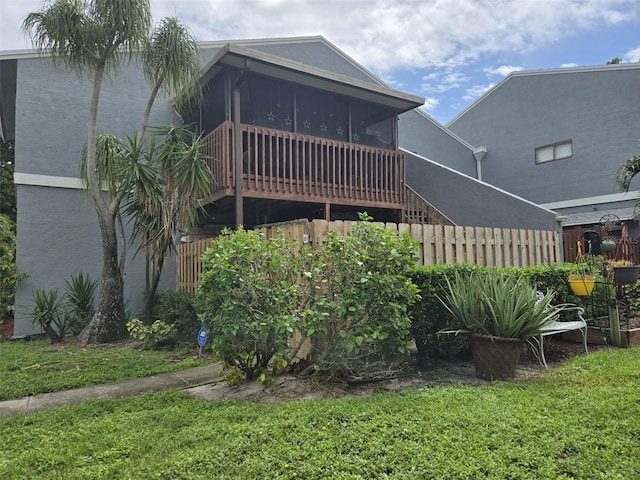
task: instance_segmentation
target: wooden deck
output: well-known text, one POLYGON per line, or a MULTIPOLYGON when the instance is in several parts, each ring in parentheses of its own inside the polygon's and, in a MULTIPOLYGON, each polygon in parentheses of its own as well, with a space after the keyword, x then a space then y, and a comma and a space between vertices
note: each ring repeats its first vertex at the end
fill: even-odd
MULTIPOLYGON (((240 129, 242 150, 241 188, 243 197, 378 207, 383 208, 402 209, 405 205, 405 160, 402 152, 366 146, 251 125, 242 124, 240 129)), ((235 131, 233 122, 224 122, 205 138, 206 150, 215 181, 212 185, 210 203, 235 194, 235 131)))

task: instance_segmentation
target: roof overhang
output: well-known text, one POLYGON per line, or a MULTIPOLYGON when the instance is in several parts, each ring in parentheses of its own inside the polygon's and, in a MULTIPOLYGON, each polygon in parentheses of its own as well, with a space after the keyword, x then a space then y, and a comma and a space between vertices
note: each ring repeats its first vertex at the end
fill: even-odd
POLYGON ((423 98, 391 89, 387 87, 331 72, 294 61, 231 43, 227 43, 205 66, 202 70, 201 84, 205 84, 225 67, 234 67, 248 72, 252 72, 306 86, 385 106, 392 109, 398 114, 420 106, 425 103, 423 98))

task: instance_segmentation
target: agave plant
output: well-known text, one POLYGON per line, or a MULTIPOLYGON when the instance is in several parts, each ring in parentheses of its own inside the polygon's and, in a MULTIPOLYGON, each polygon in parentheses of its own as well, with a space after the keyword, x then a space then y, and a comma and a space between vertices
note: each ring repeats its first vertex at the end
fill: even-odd
POLYGON ((453 279, 446 278, 448 290, 440 300, 460 325, 460 329, 441 332, 446 333, 470 332, 491 336, 526 340, 539 334, 545 326, 556 320, 561 311, 572 307, 568 304, 552 304, 556 292, 549 291, 539 296, 535 287, 524 276, 508 275, 494 269, 481 272, 474 272, 465 276, 456 271, 453 279))

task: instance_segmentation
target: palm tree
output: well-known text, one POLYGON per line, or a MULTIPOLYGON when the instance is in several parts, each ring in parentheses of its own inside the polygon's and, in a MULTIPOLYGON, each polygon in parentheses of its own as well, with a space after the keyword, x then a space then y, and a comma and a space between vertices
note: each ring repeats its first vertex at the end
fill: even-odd
POLYGON ((135 144, 138 154, 145 134, 150 110, 160 90, 171 97, 197 87, 200 64, 200 53, 195 41, 186 28, 175 19, 163 19, 153 32, 149 0, 56 0, 39 11, 31 13, 23 21, 23 30, 29 34, 36 49, 52 57, 54 64, 92 79, 92 91, 89 111, 86 152, 86 183, 96 211, 102 239, 103 253, 101 285, 97 309, 89 325, 80 335, 79 343, 110 342, 127 336, 123 296, 123 271, 119 255, 117 226, 121 205, 126 189, 122 189, 122 177, 113 178, 106 195, 101 194, 98 170, 107 171, 98 165, 98 137, 96 126, 98 107, 103 78, 107 73, 117 77, 118 66, 134 57, 142 61, 145 76, 151 87, 151 94, 138 131, 135 144))
MULTIPOLYGON (((632 156, 632 157, 618 167, 615 176, 615 182, 621 190, 628 192, 633 179, 640 171, 640 155, 632 156)), ((638 202, 640 202, 639 198, 638 202)))
POLYGON ((175 252, 175 240, 180 231, 188 231, 197 224, 197 209, 200 205, 200 201, 208 195, 212 179, 211 172, 206 162, 202 142, 187 126, 154 127, 153 133, 165 139, 157 147, 153 141, 146 156, 145 168, 150 166, 152 175, 134 175, 128 176, 137 180, 133 186, 124 213, 134 221, 131 241, 139 241, 139 250, 144 250, 147 267, 146 290, 146 312, 148 321, 152 321, 153 304, 167 255, 175 252))

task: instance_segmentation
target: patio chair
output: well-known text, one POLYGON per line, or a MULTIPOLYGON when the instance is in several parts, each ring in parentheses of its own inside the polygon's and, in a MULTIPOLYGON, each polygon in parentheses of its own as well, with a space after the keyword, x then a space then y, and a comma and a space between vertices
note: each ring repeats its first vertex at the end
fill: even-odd
MULTIPOLYGON (((570 309, 576 311, 578 319, 573 321, 553 321, 548 324, 542 329, 541 333, 533 338, 535 340, 538 353, 538 358, 541 364, 546 368, 548 368, 544 352, 544 337, 576 330, 581 330, 585 352, 588 353, 587 340, 587 323, 583 316, 584 314, 584 309, 577 306, 570 309)), ((544 296, 543 292, 538 291, 537 294, 538 301, 540 301, 544 296)))

